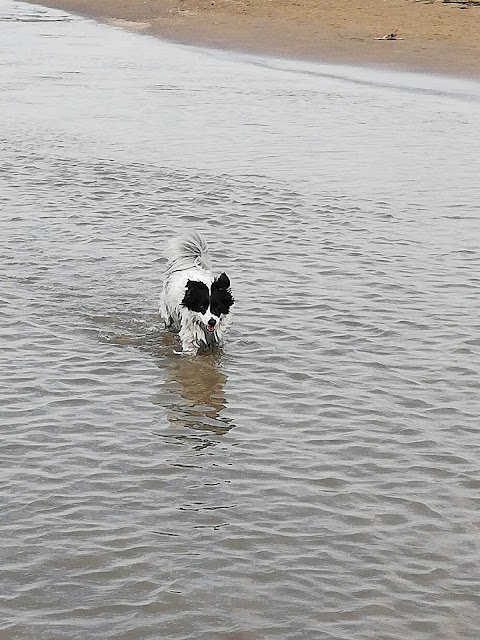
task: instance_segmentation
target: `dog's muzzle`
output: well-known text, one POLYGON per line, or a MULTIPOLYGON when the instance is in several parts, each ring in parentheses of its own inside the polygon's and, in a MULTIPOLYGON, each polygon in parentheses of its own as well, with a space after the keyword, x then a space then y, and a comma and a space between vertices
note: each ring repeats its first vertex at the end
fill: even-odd
POLYGON ((212 333, 215 329, 216 324, 216 320, 213 318, 211 318, 208 322, 207 326, 207 330, 212 333))

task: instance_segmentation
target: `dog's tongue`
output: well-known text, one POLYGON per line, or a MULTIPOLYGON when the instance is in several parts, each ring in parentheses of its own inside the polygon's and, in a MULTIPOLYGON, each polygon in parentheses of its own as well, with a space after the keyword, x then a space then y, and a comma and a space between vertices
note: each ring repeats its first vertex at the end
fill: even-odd
POLYGON ((207 329, 209 332, 213 332, 215 329, 215 327, 213 326, 207 325, 207 329))

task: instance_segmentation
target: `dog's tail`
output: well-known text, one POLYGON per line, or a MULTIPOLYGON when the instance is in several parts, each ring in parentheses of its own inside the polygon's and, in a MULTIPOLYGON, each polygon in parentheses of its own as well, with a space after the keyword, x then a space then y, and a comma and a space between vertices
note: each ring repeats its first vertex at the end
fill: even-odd
POLYGON ((169 248, 167 270, 167 274, 186 269, 198 267, 211 271, 211 262, 208 247, 205 240, 197 233, 193 233, 187 236, 175 239, 170 243, 169 248))

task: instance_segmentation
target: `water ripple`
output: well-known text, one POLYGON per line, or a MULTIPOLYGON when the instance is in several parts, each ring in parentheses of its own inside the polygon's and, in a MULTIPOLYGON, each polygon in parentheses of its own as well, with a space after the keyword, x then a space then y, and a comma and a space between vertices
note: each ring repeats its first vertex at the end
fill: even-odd
POLYGON ((274 69, 157 42, 51 12, 2 3, 0 23, 8 21, 1 85, 2 249, 0 256, 1 386, 2 595, 0 599, 0 636, 25 640, 191 638, 198 640, 402 639, 477 640, 479 624, 478 403, 479 354, 478 275, 480 226, 475 208, 479 165, 471 141, 479 138, 477 106, 438 92, 406 92, 370 82, 348 83, 323 75, 274 69), (157 312, 166 241, 193 227, 209 237, 214 263, 231 276, 236 301, 232 326, 223 354, 184 359, 175 355, 175 338, 164 331, 157 312))

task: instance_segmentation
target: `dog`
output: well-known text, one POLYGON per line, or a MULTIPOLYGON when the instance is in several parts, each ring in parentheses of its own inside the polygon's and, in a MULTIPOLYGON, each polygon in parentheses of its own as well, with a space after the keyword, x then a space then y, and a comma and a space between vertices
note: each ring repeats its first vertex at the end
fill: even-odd
POLYGON ((208 247, 204 239, 196 232, 188 236, 173 240, 170 245, 167 264, 160 301, 160 314, 167 328, 178 331, 183 354, 196 354, 201 351, 222 346, 228 322, 228 315, 234 302, 230 286, 230 280, 226 273, 221 273, 216 279, 213 275, 208 247))

